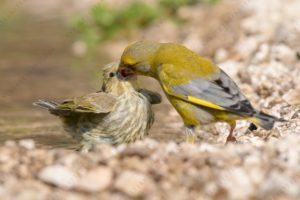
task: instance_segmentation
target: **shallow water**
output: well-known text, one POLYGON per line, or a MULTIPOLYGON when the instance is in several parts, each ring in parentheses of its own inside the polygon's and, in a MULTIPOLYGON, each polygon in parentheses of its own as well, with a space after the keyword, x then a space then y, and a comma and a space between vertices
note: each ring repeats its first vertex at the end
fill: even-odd
POLYGON ((58 119, 49 115, 47 111, 32 106, 32 102, 41 99, 61 100, 67 97, 78 95, 95 90, 99 87, 97 81, 93 80, 91 71, 84 68, 77 68, 73 66, 76 61, 71 53, 71 47, 74 37, 71 31, 67 29, 57 22, 48 22, 27 21, 18 20, 11 23, 7 23, 0 27, 0 53, 1 57, 0 62, 0 105, 1 109, 0 114, 0 144, 7 140, 17 140, 25 138, 33 138, 39 145, 51 147, 74 147, 74 141, 64 132, 58 119))

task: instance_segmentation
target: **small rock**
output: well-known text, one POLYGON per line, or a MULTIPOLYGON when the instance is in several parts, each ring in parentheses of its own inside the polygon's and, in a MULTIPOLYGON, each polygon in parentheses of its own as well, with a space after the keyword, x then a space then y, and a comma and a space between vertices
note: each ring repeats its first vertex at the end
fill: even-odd
POLYGON ((141 158, 145 158, 150 155, 151 152, 149 148, 146 147, 141 145, 137 145, 135 144, 134 146, 130 146, 122 151, 121 154, 123 157, 137 156, 141 158))
POLYGON ((233 61, 227 61, 222 63, 221 64, 220 62, 219 67, 226 72, 229 76, 233 78, 233 77, 236 78, 238 73, 241 68, 242 67, 240 63, 233 61))
POLYGON ((67 168, 61 165, 51 165, 53 166, 48 166, 41 170, 39 174, 38 175, 39 179, 40 179, 43 181, 65 189, 70 189, 74 187, 76 185, 77 179, 76 175, 70 170, 67 168))
POLYGON ((123 192, 129 196, 134 197, 139 197, 146 194, 149 189, 153 186, 153 181, 148 177, 143 174, 137 172, 131 171, 123 171, 118 177, 115 183, 115 188, 123 192))
POLYGON ((221 48, 217 50, 214 57, 215 62, 220 63, 220 62, 224 62, 228 57, 228 52, 225 50, 227 49, 221 48))
POLYGON ((19 141, 19 145, 29 150, 31 150, 35 148, 35 144, 34 140, 30 139, 24 139, 19 141))
POLYGON ((288 91, 283 97, 283 98, 287 103, 291 105, 295 105, 300 104, 300 89, 292 89, 288 91))
MULTIPOLYGON (((143 144, 150 149, 158 148, 157 147, 159 143, 157 142, 159 141, 153 140, 155 139, 146 138, 143 140, 143 144)), ((139 142, 138 140, 137 142, 139 142)))
POLYGON ((14 199, 27 200, 34 200, 47 199, 47 197, 50 192, 49 188, 45 187, 47 186, 45 185, 40 182, 33 180, 26 180, 21 183, 16 184, 16 182, 13 186, 14 189, 17 189, 16 195, 14 198, 14 199))
POLYGON ((252 63, 261 63, 267 60, 268 56, 269 58, 270 46, 268 44, 264 43, 265 44, 260 45, 258 52, 256 53, 252 61, 252 63))
POLYGON ((289 199, 299 199, 294 197, 299 197, 299 185, 295 183, 295 181, 290 177, 277 170, 273 170, 267 175, 269 176, 264 178, 266 179, 264 183, 260 189, 258 194, 263 197, 271 197, 275 198, 276 196, 285 194, 287 196, 293 198, 286 198, 289 199))
POLYGON ((107 188, 111 185, 113 176, 113 173, 111 169, 107 167, 99 167, 90 171, 79 179, 78 183, 76 184, 76 188, 83 191, 90 192, 96 192, 101 191, 107 188))
POLYGON ((258 49, 259 43, 263 41, 263 37, 258 36, 254 36, 252 37, 246 38, 240 41, 235 47, 236 51, 240 54, 242 59, 246 60, 253 55, 254 52, 258 49))
POLYGON ((296 59, 295 52, 287 46, 282 44, 278 44, 280 45, 275 45, 271 48, 272 58, 275 60, 280 61, 287 64, 291 64, 296 59))
POLYGON ((169 143, 168 143, 166 147, 166 151, 168 154, 173 153, 175 154, 176 153, 179 151, 177 144, 175 142, 171 142, 169 143))
POLYGON ((226 188, 229 194, 229 199, 249 199, 253 193, 254 189, 247 172, 243 169, 239 167, 236 167, 222 172, 221 173, 219 177, 219 183, 220 183, 222 187, 226 188))

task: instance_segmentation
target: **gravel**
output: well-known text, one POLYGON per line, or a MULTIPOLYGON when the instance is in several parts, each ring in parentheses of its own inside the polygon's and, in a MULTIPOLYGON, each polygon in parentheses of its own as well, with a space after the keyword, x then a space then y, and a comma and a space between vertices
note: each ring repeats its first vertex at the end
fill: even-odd
POLYGON ((194 145, 184 143, 160 142, 149 139, 130 145, 126 145, 122 148, 105 145, 98 145, 96 150, 88 154, 76 153, 70 150, 60 149, 49 150, 36 148, 27 150, 18 143, 10 142, 0 148, 0 152, 5 152, 10 155, 20 151, 13 159, 1 160, 0 165, 1 177, 0 198, 4 199, 9 196, 18 194, 18 199, 32 199, 55 194, 57 199, 64 199, 71 195, 76 195, 76 199, 83 199, 95 197, 102 198, 141 199, 202 199, 299 199, 300 195, 300 135, 292 134, 276 140, 270 140, 264 143, 250 142, 242 144, 216 145, 205 143, 194 145), (30 172, 30 176, 20 176, 23 167, 20 163, 24 157, 29 157, 40 164, 27 163, 25 167, 30 172), (140 155, 141 146, 145 148, 148 156, 140 155), (69 161, 62 163, 61 160, 69 160, 73 157, 71 167, 69 161), (49 157, 54 159, 49 162, 44 161, 49 157), (110 155, 106 152, 117 152, 110 155), (32 152, 39 152, 35 156, 32 152))

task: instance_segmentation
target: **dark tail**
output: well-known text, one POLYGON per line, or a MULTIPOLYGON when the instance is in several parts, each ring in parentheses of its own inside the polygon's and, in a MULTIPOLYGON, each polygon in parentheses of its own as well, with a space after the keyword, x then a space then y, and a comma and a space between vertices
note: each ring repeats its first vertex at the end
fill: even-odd
POLYGON ((138 88, 138 92, 144 95, 148 100, 151 104, 157 104, 161 103, 162 99, 161 95, 159 93, 155 92, 145 89, 140 88, 139 90, 138 88))
POLYGON ((265 129, 269 130, 273 128, 275 122, 286 122, 286 120, 272 116, 262 112, 258 112, 253 115, 253 116, 249 118, 249 122, 250 121, 255 124, 260 126, 265 129))
POLYGON ((37 106, 48 109, 48 110, 52 110, 56 109, 57 105, 57 103, 44 100, 38 100, 38 101, 33 103, 34 106, 37 106))

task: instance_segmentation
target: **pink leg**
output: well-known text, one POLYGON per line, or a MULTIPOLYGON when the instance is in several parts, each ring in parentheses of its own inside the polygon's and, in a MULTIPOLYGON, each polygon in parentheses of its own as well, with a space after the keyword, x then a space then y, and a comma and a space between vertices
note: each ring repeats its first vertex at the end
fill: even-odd
POLYGON ((235 137, 233 136, 233 132, 235 128, 236 124, 235 122, 231 124, 230 125, 230 131, 228 136, 226 140, 226 144, 230 142, 236 142, 237 141, 235 137))

